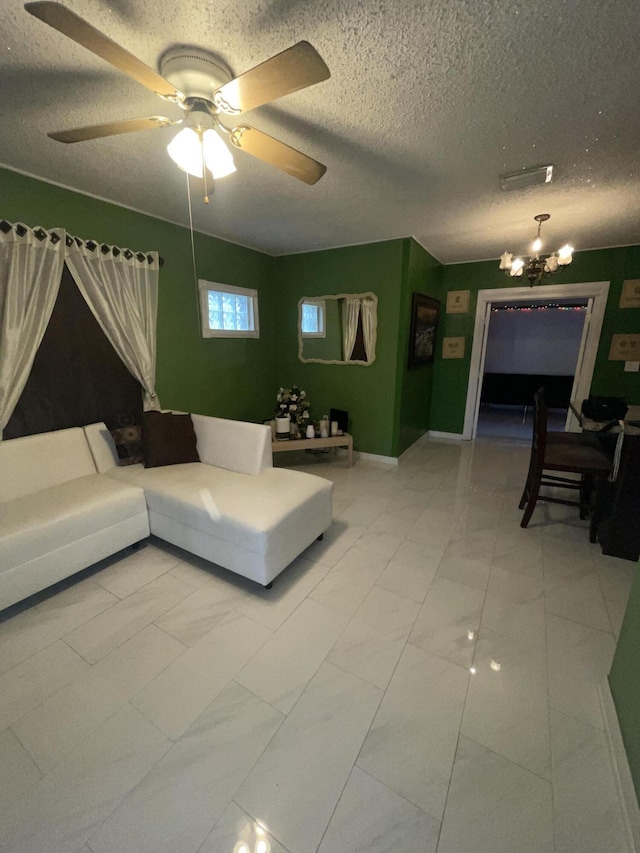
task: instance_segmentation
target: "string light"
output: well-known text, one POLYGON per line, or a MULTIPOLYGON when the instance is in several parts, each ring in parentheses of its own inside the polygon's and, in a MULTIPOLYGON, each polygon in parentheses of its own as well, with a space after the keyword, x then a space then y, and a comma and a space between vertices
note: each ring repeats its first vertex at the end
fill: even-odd
POLYGON ((562 311, 585 311, 587 306, 579 305, 561 305, 553 303, 550 303, 545 305, 511 306, 492 306, 491 311, 493 312, 504 311, 510 312, 517 311, 523 311, 527 312, 532 311, 543 311, 547 310, 562 311))

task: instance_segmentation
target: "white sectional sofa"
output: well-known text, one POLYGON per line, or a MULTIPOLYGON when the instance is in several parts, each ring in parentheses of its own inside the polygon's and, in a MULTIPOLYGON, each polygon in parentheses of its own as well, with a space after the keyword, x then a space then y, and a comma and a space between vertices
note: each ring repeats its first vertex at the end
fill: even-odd
POLYGON ((149 522, 144 493, 142 489, 98 473, 83 428, 73 428, 0 442, 0 610, 148 536, 149 522))
POLYGON ((332 524, 332 484, 320 477, 272 467, 270 427, 197 415, 192 416, 200 462, 149 468, 138 465, 118 468, 116 448, 104 423, 0 442, 0 610, 149 535, 150 531, 161 538, 265 586, 332 524))

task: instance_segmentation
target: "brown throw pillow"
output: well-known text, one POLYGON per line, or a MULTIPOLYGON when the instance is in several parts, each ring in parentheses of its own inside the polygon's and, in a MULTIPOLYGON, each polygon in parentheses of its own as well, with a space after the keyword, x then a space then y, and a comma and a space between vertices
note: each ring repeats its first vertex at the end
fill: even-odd
POLYGON ((148 411, 143 414, 143 443, 144 463, 146 468, 200 461, 197 449, 196 437, 190 414, 183 414, 163 413, 155 411, 148 411))
POLYGON ((142 431, 138 418, 135 414, 117 416, 106 423, 115 444, 118 457, 118 466, 128 466, 143 462, 142 431))

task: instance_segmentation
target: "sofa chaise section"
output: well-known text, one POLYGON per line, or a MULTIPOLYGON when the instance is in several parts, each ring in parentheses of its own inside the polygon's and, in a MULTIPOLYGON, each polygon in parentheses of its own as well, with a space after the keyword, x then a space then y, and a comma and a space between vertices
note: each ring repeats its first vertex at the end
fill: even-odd
POLYGON ((145 491, 151 532, 169 542, 266 586, 309 545, 329 528, 332 522, 332 483, 318 476, 272 467, 271 427, 192 414, 200 462, 150 468, 140 465, 117 467, 107 431, 102 430, 102 446, 97 442, 98 432, 90 440, 99 467, 115 479, 142 487, 145 491))

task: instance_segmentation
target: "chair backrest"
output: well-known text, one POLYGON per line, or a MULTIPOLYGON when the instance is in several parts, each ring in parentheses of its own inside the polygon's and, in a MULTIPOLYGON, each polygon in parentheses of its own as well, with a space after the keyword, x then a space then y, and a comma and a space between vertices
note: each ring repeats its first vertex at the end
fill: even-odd
POLYGON ((533 433, 532 454, 536 456, 540 460, 544 459, 547 437, 547 433, 548 411, 545 396, 545 390, 542 386, 534 395, 534 410, 533 433))

